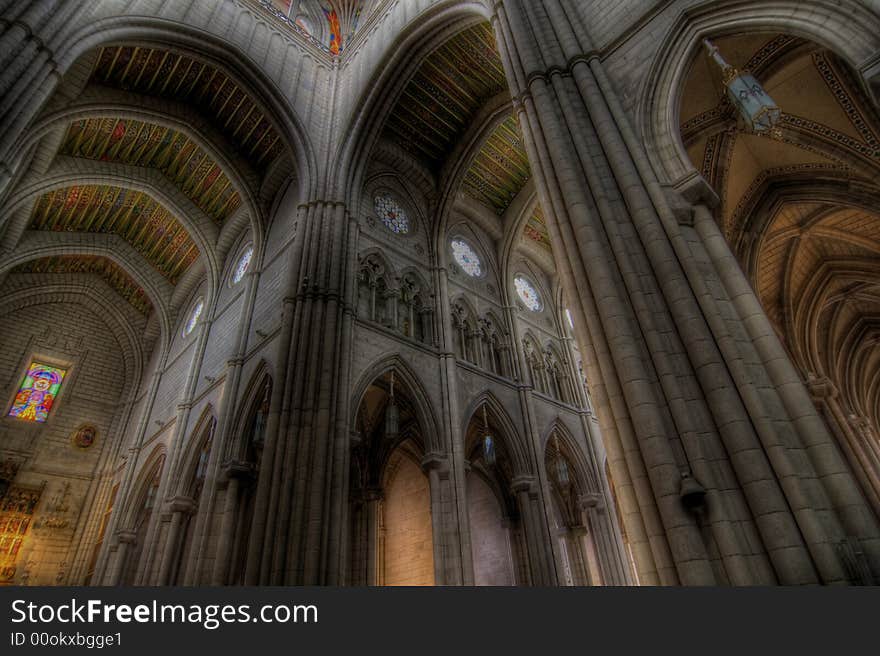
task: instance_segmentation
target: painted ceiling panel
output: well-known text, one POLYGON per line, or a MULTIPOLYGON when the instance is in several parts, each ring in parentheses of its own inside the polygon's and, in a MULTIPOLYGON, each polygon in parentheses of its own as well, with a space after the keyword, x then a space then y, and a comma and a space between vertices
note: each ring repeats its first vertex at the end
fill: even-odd
POLYGON ((74 121, 70 126, 59 150, 60 154, 158 169, 172 181, 198 206, 216 221, 223 222, 241 203, 241 198, 220 166, 201 148, 186 136, 172 129, 139 121, 110 118, 93 118, 74 121))
POLYGON ((463 188, 468 194, 493 208, 498 215, 502 215, 517 194, 525 184, 531 175, 528 160, 515 118, 511 115, 500 124, 487 139, 472 163, 465 177, 463 188))
POLYGON ((153 310, 152 305, 148 297, 141 287, 135 282, 127 272, 110 259, 99 256, 68 255, 40 258, 20 265, 11 270, 14 273, 59 274, 94 274, 101 278, 140 313, 145 316, 149 316, 153 310))
POLYGON ((472 119, 487 100, 507 88, 505 77, 491 27, 487 22, 459 33, 432 53, 406 87, 386 125, 386 135, 409 152, 423 159, 436 168, 440 166, 469 126, 472 119))
POLYGON ((282 152, 283 146, 279 135, 265 115, 251 98, 226 74, 208 64, 183 55, 160 49, 126 46, 112 46, 101 49, 92 76, 94 82, 140 93, 168 98, 193 106, 206 116, 237 148, 241 156, 248 160, 259 170, 263 170, 282 152))
POLYGON ((535 209, 524 228, 524 236, 529 239, 538 243, 549 251, 552 251, 544 213, 540 205, 536 205, 535 209))
POLYGON ((67 187, 45 194, 34 204, 29 227, 36 230, 105 233, 115 234, 125 239, 174 285, 182 274, 198 257, 199 251, 188 233, 166 208, 144 193, 110 186, 87 185, 67 187))

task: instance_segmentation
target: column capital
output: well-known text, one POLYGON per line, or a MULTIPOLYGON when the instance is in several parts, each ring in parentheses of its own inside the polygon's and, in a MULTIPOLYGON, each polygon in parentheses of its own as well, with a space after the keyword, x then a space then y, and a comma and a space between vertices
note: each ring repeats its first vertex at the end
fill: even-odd
POLYGON ((253 464, 248 462, 231 459, 224 462, 221 466, 221 470, 226 477, 230 479, 234 478, 241 479, 253 479, 255 476, 255 468, 253 464))
POLYGON ((434 451, 425 455, 421 462, 421 466, 424 471, 438 470, 440 472, 448 471, 449 467, 449 461, 447 457, 434 451))
POLYGON ((814 400, 824 400, 834 398, 838 395, 838 391, 835 385, 827 376, 820 376, 812 372, 808 374, 805 383, 810 394, 814 400))
POLYGON ((135 531, 131 530, 121 530, 116 532, 116 537, 118 542, 124 544, 132 544, 136 542, 137 535, 135 531))
POLYGON ((601 509, 604 505, 602 495, 596 492, 590 492, 578 496, 577 501, 579 508, 584 511, 591 509, 601 509))
POLYGON ((196 510, 196 502, 192 497, 180 495, 182 496, 176 496, 169 500, 168 505, 169 510, 173 513, 182 512, 180 513, 191 514, 196 510))
POLYGON ((530 493, 535 487, 536 480, 534 476, 530 475, 521 475, 513 478, 510 485, 510 489, 515 493, 522 492, 526 492, 530 493))

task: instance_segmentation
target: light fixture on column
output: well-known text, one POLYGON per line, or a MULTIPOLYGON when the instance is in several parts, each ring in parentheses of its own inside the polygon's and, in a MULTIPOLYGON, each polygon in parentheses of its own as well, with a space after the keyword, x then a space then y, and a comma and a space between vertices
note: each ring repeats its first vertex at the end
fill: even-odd
POLYGON ((777 126, 781 119, 782 112, 755 77, 747 72, 741 72, 726 62, 715 45, 706 38, 703 43, 712 59, 718 64, 722 72, 722 81, 726 89, 727 96, 737 109, 750 129, 759 134, 767 134, 776 138, 781 136, 777 126))
POLYGON ((394 371, 392 370, 390 376, 390 391, 388 404, 386 408, 385 419, 385 436, 389 439, 396 437, 399 431, 399 410, 396 404, 394 392, 394 383, 395 385, 394 371))
POLYGON ((496 454, 494 440, 489 431, 485 403, 482 407, 483 423, 483 438, 482 442, 483 450, 483 458, 485 463, 492 468, 496 463, 496 454))
POLYGON ((563 457, 559 446, 558 433, 554 433, 555 451, 556 451, 555 460, 555 471, 557 482, 563 491, 568 491, 570 484, 570 478, 568 464, 565 458, 563 457))

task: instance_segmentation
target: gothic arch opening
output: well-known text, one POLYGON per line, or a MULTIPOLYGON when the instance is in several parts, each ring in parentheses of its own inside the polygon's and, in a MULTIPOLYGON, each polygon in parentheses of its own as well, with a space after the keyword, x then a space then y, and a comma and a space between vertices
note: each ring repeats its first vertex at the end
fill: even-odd
MULTIPOLYGON (((713 218, 745 274, 773 328, 875 508, 880 508, 880 415, 880 388, 873 382, 880 378, 879 323, 880 309, 880 214, 875 201, 880 195, 876 181, 880 168, 880 116, 853 69, 836 53, 809 40, 786 33, 727 33, 711 40, 733 69, 752 72, 781 111, 779 123, 767 134, 749 128, 723 91, 723 71, 703 50, 696 55, 683 82, 679 112, 681 137, 691 162, 718 197, 713 218)), ((702 223, 703 231, 713 229, 710 223, 702 223)))
POLYGON ((406 377, 392 368, 373 380, 364 391, 357 408, 351 444, 350 473, 350 584, 357 585, 421 586, 435 584, 434 518, 432 512, 432 493, 428 478, 420 466, 426 452, 425 421, 412 390, 405 382, 406 377))
POLYGON ((519 481, 524 465, 522 455, 511 441, 518 439, 502 421, 497 411, 486 400, 478 406, 468 423, 465 435, 465 451, 468 464, 466 484, 467 517, 469 526, 474 577, 474 585, 501 586, 528 585, 533 581, 529 561, 529 542, 528 529, 521 513, 530 511, 522 503, 528 504, 527 498, 518 494, 514 481, 519 481))

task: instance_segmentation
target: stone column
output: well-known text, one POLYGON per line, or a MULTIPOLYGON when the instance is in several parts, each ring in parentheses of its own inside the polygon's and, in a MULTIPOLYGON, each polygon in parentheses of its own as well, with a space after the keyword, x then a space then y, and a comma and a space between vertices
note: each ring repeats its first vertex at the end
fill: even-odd
POLYGON ((31 2, 13 2, 3 9, 2 16, 4 28, 0 36, 0 194, 12 178, 20 161, 12 161, 13 157, 19 158, 23 153, 13 153, 12 148, 62 79, 56 60, 56 49, 60 43, 78 23, 77 16, 89 10, 91 5, 74 0, 36 0, 31 2))
MULTIPOLYGON (((121 540, 121 536, 128 533, 130 527, 119 524, 125 510, 131 502, 131 495, 136 495, 138 491, 133 488, 143 442, 146 438, 146 434, 168 355, 168 344, 162 344, 162 353, 150 378, 140 417, 128 445, 120 445, 127 446, 125 466, 116 499, 114 509, 109 519, 105 532, 106 537, 97 561, 93 580, 96 584, 111 585, 118 585, 122 569, 122 564, 112 569, 107 569, 107 555, 115 540, 121 540)), ((124 559, 120 562, 117 556, 117 562, 124 563, 124 559)))
MULTIPOLYGON (((574 299, 577 334, 596 393, 596 401, 613 473, 630 512, 623 515, 637 555, 641 581, 708 585, 727 578, 737 584, 770 583, 780 576, 789 582, 817 581, 844 581, 847 577, 830 543, 842 536, 817 535, 810 543, 808 557, 793 528, 796 520, 788 506, 762 506, 760 489, 768 483, 749 463, 750 456, 763 457, 729 370, 698 299, 692 258, 661 189, 602 66, 587 38, 587 26, 571 24, 571 16, 579 16, 568 0, 529 3, 524 0, 503 0, 497 7, 494 24, 536 182, 568 299, 574 299), (706 541, 696 516, 684 507, 679 497, 681 476, 691 474, 707 489, 706 501, 712 509, 707 518, 710 540, 706 541), (786 547, 800 548, 801 558, 793 560, 782 556, 786 547), (788 527, 780 534, 771 528, 770 516, 788 527), (708 555, 717 546, 719 560, 708 555)), ((852 496, 839 510, 858 516, 852 496)), ((860 533, 873 535, 874 529, 863 520, 860 533)), ((778 486, 775 473, 768 484, 778 486)))
MULTIPOLYGON (((194 397, 200 375, 211 324, 210 320, 202 319, 195 328, 196 335, 193 347, 194 352, 181 395, 181 401, 178 405, 173 432, 169 442, 167 455, 156 497, 157 505, 161 506, 162 500, 174 496, 182 483, 179 479, 180 460, 185 452, 187 430, 192 409, 194 397)), ((136 580, 139 585, 155 584, 149 577, 157 552, 163 551, 159 543, 160 531, 161 511, 155 511, 151 516, 145 538, 142 560, 139 566, 136 580)), ((217 422, 213 422, 209 430, 214 431, 217 422)), ((209 316, 213 315, 215 307, 210 307, 209 316)))
MULTIPOLYGON (((215 493, 220 472, 221 462, 227 457, 230 443, 236 438, 231 433, 235 423, 236 411, 243 412, 247 410, 238 406, 242 370, 245 358, 259 279, 258 271, 251 270, 245 273, 242 305, 237 327, 233 339, 234 350, 231 358, 227 361, 222 392, 218 406, 218 420, 209 458, 207 473, 202 493, 198 501, 198 510, 195 520, 193 547, 185 565, 185 575, 182 580, 185 585, 194 585, 199 583, 198 576, 201 561, 208 555, 208 551, 214 545, 208 544, 208 534, 214 509, 215 493)), ((252 263, 252 269, 256 268, 257 258, 252 263)))
POLYGON ((106 550, 104 569, 101 577, 99 579, 97 568, 93 578, 94 584, 118 585, 128 552, 136 541, 136 531, 119 531, 116 535, 116 544, 112 547, 106 550))
MULTIPOLYGON (((156 585, 170 585, 172 569, 176 560, 181 557, 180 550, 183 548, 181 530, 184 520, 195 512, 196 506, 194 501, 191 497, 177 496, 170 500, 168 507, 171 514, 169 530, 164 542, 159 561, 160 565, 156 579, 156 585)), ((185 563, 181 562, 179 567, 184 567, 185 563)), ((178 571, 178 577, 182 574, 178 571)))
MULTIPOLYGON (((290 259, 285 278, 285 294, 282 300, 281 323, 275 359, 279 376, 273 383, 269 413, 266 424, 265 439, 254 506, 254 510, 248 544, 245 571, 245 585, 268 585, 272 554, 271 546, 275 523, 278 498, 276 494, 283 464, 282 454, 285 447, 284 428, 289 420, 289 404, 284 393, 292 384, 294 372, 290 364, 297 296, 307 285, 307 280, 300 279, 304 274, 300 263, 306 248, 305 230, 298 229, 291 247, 290 259)), ((295 226, 300 227, 305 222, 314 223, 316 211, 314 203, 298 206, 295 226)))
POLYGON ((536 586, 551 586, 556 584, 556 576, 551 565, 552 561, 550 546, 548 542, 549 534, 544 529, 546 524, 542 520, 539 508, 540 498, 536 485, 536 480, 530 476, 521 476, 511 481, 511 490, 516 498, 522 527, 524 534, 531 578, 530 584, 536 586))
POLYGON ((448 270, 441 265, 432 270, 435 287, 438 291, 437 301, 438 307, 436 341, 439 348, 439 368, 440 390, 444 402, 440 414, 440 434, 437 441, 448 458, 448 512, 451 523, 447 526, 445 564, 445 585, 473 585, 474 577, 468 514, 466 503, 466 484, 467 466, 464 441, 466 437, 460 428, 468 418, 462 417, 459 404, 456 357, 453 332, 457 330, 461 338, 462 357, 466 358, 466 345, 463 327, 455 327, 449 290, 448 270))
POLYGON ((846 455, 863 490, 875 509, 880 511, 880 461, 870 443, 865 441, 841 405, 837 389, 828 377, 808 376, 806 383, 811 397, 818 407, 822 408, 830 428, 837 428, 838 442, 846 455))
MULTIPOLYGON (((851 537, 860 541, 875 578, 880 577, 880 526, 875 513, 871 510, 808 393, 803 381, 794 366, 709 209, 703 205, 694 207, 694 227, 701 240, 746 335, 749 355, 761 365, 759 375, 773 387, 752 403, 770 404, 772 426, 768 426, 763 433, 775 432, 782 448, 772 462, 821 576, 826 583, 845 577, 838 546, 851 537), (822 518, 809 520, 810 515, 822 518)), ((755 380, 749 380, 750 386, 740 386, 745 400, 754 392, 755 380)), ((750 408, 752 417, 760 431, 767 422, 750 408)))
POLYGON ((450 518, 445 510, 448 506, 449 468, 449 463, 448 459, 439 454, 428 453, 423 459, 421 464, 422 468, 428 475, 430 490, 430 497, 435 585, 447 585, 447 580, 457 580, 459 572, 458 562, 454 562, 450 565, 447 561, 448 547, 450 533, 454 536, 457 532, 454 523, 450 526, 450 518))
POLYGON ((225 461, 222 467, 222 475, 226 482, 223 513, 220 528, 219 535, 216 539, 216 551, 211 581, 211 585, 226 585, 231 563, 229 559, 233 551, 238 514, 239 492, 242 481, 246 485, 251 484, 254 474, 254 469, 251 464, 235 460, 225 461))
POLYGON ((286 349, 277 368, 287 375, 280 385, 280 415, 270 413, 264 459, 269 455, 266 486, 261 473, 248 558, 247 579, 249 583, 285 585, 334 583, 345 567, 344 530, 348 472, 345 463, 349 446, 348 399, 347 391, 351 349, 356 228, 343 204, 328 200, 314 200, 305 206, 294 248, 283 317, 281 346, 286 349))

